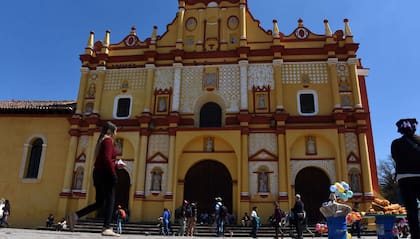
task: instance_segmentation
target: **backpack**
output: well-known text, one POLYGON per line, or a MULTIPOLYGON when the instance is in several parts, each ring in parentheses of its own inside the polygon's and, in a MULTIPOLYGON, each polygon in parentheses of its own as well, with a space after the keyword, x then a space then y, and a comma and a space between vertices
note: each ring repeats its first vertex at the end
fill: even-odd
POLYGON ((124 219, 126 219, 126 215, 127 217, 125 210, 121 209, 119 209, 119 213, 121 218, 124 219))
POLYGON ((193 215, 193 209, 191 205, 188 205, 186 208, 185 212, 185 216, 188 217, 192 217, 193 215))

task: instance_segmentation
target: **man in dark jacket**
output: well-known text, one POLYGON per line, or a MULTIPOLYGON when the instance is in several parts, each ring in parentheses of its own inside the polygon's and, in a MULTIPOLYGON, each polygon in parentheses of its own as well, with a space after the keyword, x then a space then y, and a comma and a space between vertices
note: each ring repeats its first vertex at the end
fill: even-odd
POLYGON ((420 198, 420 137, 415 134, 416 128, 418 123, 416 119, 412 118, 400 119, 396 124, 399 133, 401 133, 402 137, 395 139, 391 145, 391 154, 396 166, 396 178, 400 191, 403 203, 407 210, 407 216, 410 228, 411 238, 416 239, 420 239, 418 212, 418 206, 417 202, 420 198))
POLYGON ((303 237, 303 233, 305 218, 306 217, 304 209, 304 203, 302 202, 300 194, 296 194, 295 199, 295 204, 292 210, 294 217, 294 224, 296 228, 297 237, 295 238, 299 239, 302 239, 303 237))

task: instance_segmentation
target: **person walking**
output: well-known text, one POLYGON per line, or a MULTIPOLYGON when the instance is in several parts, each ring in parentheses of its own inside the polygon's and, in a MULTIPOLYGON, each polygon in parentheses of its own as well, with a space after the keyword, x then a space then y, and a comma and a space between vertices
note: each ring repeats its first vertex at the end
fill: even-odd
POLYGON ((282 217, 282 212, 279 206, 278 202, 274 202, 274 211, 272 217, 272 222, 275 229, 275 238, 278 238, 278 236, 280 228, 280 224, 282 217))
POLYGON ((296 194, 295 199, 295 203, 293 209, 292 207, 292 211, 294 216, 294 223, 296 230, 297 235, 296 239, 302 239, 303 237, 303 232, 306 214, 305 216, 304 205, 304 204, 302 200, 301 201, 301 196, 300 194, 296 194))
POLYGON ((169 211, 168 208, 164 208, 162 216, 164 232, 165 235, 169 235, 170 229, 169 227, 170 223, 170 218, 171 216, 169 211))
POLYGON ((397 130, 402 136, 392 141, 391 148, 391 155, 395 163, 395 173, 403 204, 407 210, 407 216, 411 237, 413 239, 420 239, 418 209, 418 205, 417 200, 420 200, 420 136, 415 134, 418 122, 415 118, 405 118, 396 122, 397 130))
POLYGON ((179 227, 177 233, 178 236, 183 236, 185 235, 186 223, 186 210, 189 204, 187 200, 184 200, 182 205, 178 208, 175 211, 175 219, 179 225, 179 227))
POLYGON ((122 223, 126 218, 126 214, 125 210, 120 206, 122 205, 118 205, 117 208, 117 210, 115 211, 117 226, 117 232, 118 234, 122 234, 122 223))
POLYGON ((194 231, 196 226, 197 218, 197 208, 196 203, 192 202, 191 202, 188 207, 186 212, 187 222, 187 236, 194 236, 194 231))
POLYGON ((219 237, 220 237, 224 235, 224 229, 225 215, 226 217, 225 211, 226 211, 224 206, 222 202, 222 198, 220 197, 216 197, 215 200, 216 200, 215 211, 216 229, 216 236, 219 237))
POLYGON ((115 162, 117 154, 117 151, 113 144, 117 131, 117 126, 108 121, 102 129, 95 148, 95 160, 93 172, 93 181, 96 193, 95 202, 89 205, 84 208, 70 214, 66 218, 70 231, 74 231, 74 226, 79 218, 84 216, 98 209, 103 209, 103 229, 101 234, 104 236, 120 236, 120 234, 115 233, 110 225, 114 211, 115 193, 117 181, 116 167, 115 162))
POLYGON ((252 228, 251 233, 252 238, 257 238, 258 228, 259 230, 260 219, 257 213, 257 207, 253 207, 252 209, 251 216, 251 224, 252 228))

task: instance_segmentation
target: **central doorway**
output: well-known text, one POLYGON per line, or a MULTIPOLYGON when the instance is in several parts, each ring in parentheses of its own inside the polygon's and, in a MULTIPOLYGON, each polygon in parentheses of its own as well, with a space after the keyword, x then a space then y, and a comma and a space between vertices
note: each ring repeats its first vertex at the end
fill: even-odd
POLYGON ((328 201, 330 190, 329 192, 330 182, 329 177, 321 169, 314 167, 308 167, 301 170, 297 175, 295 181, 295 193, 299 194, 301 195, 305 210, 307 214, 308 224, 315 224, 323 219, 323 215, 320 213, 319 209, 322 205, 322 203, 328 201))
POLYGON ((206 212, 210 214, 214 212, 215 197, 222 197, 224 205, 228 207, 229 212, 232 212, 232 178, 226 166, 221 163, 214 160, 204 160, 193 165, 188 171, 185 177, 184 184, 184 199, 193 202, 197 202, 198 206, 198 213, 206 212))

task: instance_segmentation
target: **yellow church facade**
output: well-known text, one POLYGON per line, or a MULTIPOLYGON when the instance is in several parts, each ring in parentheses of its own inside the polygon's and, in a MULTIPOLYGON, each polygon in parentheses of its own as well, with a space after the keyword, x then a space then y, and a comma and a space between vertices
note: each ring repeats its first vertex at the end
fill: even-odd
POLYGON ((124 164, 119 167, 116 202, 129 210, 131 221, 155 221, 165 207, 174 210, 185 200, 198 202, 200 212, 212 213, 215 197, 222 197, 230 212, 239 217, 256 205, 262 218, 268 218, 273 212, 273 202, 278 201, 282 209, 287 211, 293 206, 295 193, 301 193, 310 221, 320 221, 319 207, 329 197, 329 186, 337 181, 347 181, 355 193, 351 201, 370 202, 379 191, 367 93, 365 81, 368 70, 364 68, 356 54, 359 44, 354 42, 348 20, 344 19, 343 30, 331 31, 327 19, 323 22, 326 31, 320 34, 311 32, 299 18, 295 31, 287 34, 281 32, 275 19, 272 29, 264 30, 252 15, 246 0, 179 0, 179 7, 173 20, 162 35, 157 34, 157 28, 152 29, 150 39, 139 39, 134 26, 126 37, 111 44, 111 31, 106 31, 102 40, 97 40, 94 32, 90 33, 85 50, 80 56, 81 73, 78 97, 74 102, 52 102, 14 101, 0 102, 0 129, 6 132, 1 151, 0 197, 8 198, 12 205, 14 224, 20 226, 36 226, 42 224, 49 213, 61 217, 94 201, 95 191, 92 183, 93 153, 101 126, 106 121, 112 121, 119 127, 115 143, 124 164))

